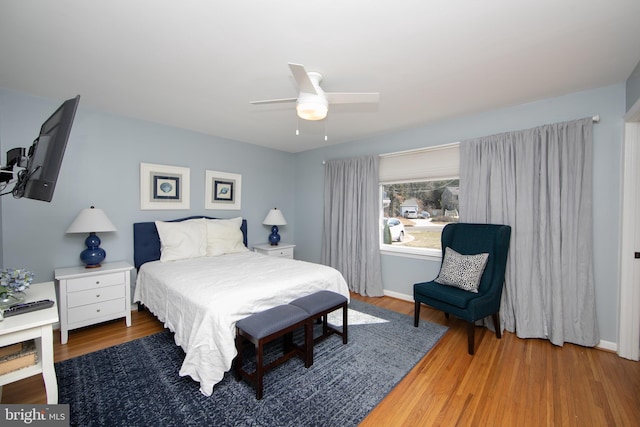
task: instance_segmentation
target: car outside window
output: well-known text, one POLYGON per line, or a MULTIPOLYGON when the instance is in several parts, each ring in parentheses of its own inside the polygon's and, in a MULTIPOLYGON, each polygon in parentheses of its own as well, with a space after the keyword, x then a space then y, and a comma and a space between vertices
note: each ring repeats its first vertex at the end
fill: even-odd
POLYGON ((417 211, 413 210, 406 210, 403 216, 408 219, 416 219, 418 218, 418 214, 417 211))

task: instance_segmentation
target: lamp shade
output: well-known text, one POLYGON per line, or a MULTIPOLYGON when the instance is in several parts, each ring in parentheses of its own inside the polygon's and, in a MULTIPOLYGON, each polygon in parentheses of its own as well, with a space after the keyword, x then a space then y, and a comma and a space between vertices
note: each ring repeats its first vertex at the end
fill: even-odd
POLYGON ((80 233, 103 232, 109 232, 118 231, 102 209, 98 209, 93 207, 81 210, 67 230, 66 233, 80 233))
POLYGON ((281 211, 276 208, 272 208, 268 213, 266 217, 263 222, 264 225, 275 225, 277 226, 282 225, 286 225, 287 223, 281 211))

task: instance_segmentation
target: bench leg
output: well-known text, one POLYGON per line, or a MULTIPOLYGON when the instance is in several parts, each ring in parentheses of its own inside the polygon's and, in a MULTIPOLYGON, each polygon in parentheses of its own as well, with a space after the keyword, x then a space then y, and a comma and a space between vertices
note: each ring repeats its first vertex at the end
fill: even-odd
POLYGON ((342 336, 343 340, 343 344, 347 344, 348 340, 348 306, 346 302, 345 302, 343 306, 343 332, 342 336))
POLYGON ((328 315, 326 314, 322 316, 322 332, 323 336, 327 336, 328 334, 328 315))
POLYGON ((259 400, 262 398, 263 392, 263 377, 264 373, 263 358, 263 344, 262 340, 259 340, 256 350, 256 369, 255 373, 256 377, 255 379, 256 395, 256 399, 259 400))
POLYGON ((234 370, 236 382, 241 380, 241 371, 243 364, 242 349, 243 339, 239 333, 236 333, 236 346, 237 354, 236 358, 234 362, 234 370))
POLYGON ((313 363, 313 340, 314 342, 313 333, 313 320, 311 319, 310 321, 306 322, 305 326, 304 341, 304 354, 305 368, 309 368, 313 363))

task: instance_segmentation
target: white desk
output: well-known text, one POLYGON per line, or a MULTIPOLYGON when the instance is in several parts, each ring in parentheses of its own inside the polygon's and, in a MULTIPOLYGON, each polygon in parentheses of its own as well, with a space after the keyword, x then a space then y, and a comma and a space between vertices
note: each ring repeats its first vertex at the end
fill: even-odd
MULTIPOLYGON (((0 376, 0 397, 1 399, 2 386, 37 374, 42 373, 44 380, 48 404, 58 404, 58 388, 54 367, 53 326, 58 320, 57 302, 53 307, 9 317, 0 322, 0 346, 5 346, 29 340, 35 339, 38 357, 38 363, 32 366, 17 370, 0 376)), ((54 282, 45 282, 43 283, 33 284, 25 291, 27 302, 46 299, 56 301, 54 282)))

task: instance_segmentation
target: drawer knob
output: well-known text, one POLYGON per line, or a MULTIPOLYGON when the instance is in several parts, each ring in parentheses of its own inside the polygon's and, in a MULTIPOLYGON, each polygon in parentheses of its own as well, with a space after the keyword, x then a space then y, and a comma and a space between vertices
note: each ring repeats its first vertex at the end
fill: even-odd
POLYGON ((96 284, 100 284, 100 283, 99 279, 97 282, 96 280, 96 284))
POLYGON ((99 298, 100 296, 100 294, 96 294, 96 298, 99 298))
POLYGON ((102 310, 98 309, 95 311, 99 313, 99 312, 102 310))

